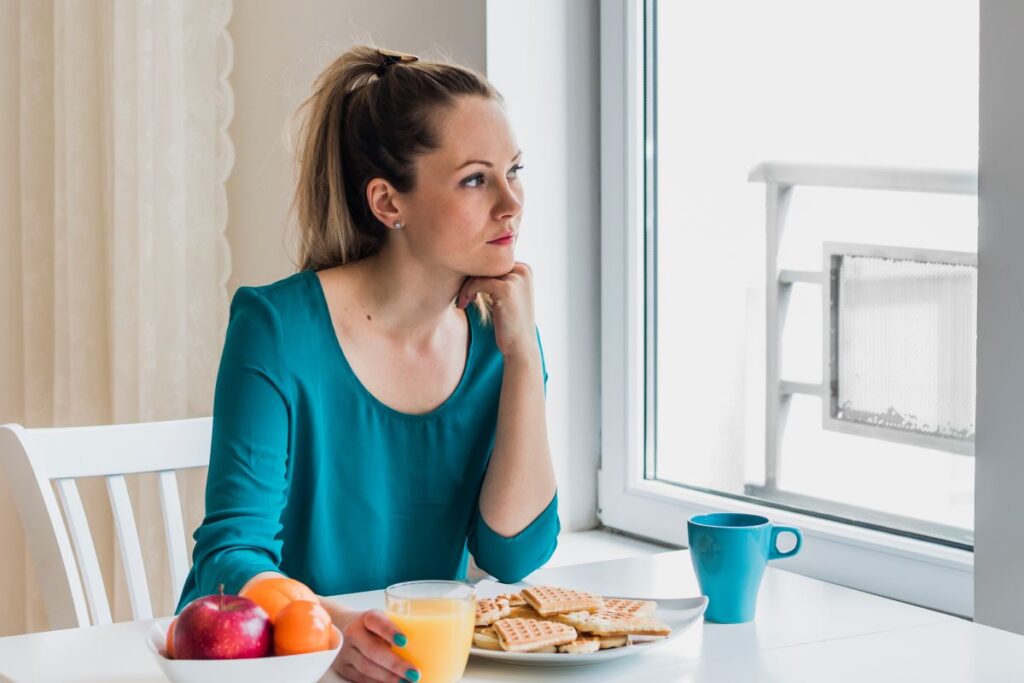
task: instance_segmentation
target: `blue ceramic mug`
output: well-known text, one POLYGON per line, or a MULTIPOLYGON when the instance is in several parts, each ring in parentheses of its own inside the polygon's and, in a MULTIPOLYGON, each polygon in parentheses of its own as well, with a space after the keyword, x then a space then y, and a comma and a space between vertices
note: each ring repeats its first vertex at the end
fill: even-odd
POLYGON ((688 521, 688 534, 691 559, 703 595, 710 598, 704 619, 720 623, 737 623, 748 622, 754 619, 759 587, 767 561, 791 557, 799 553, 802 543, 801 531, 793 527, 773 525, 768 518, 756 515, 731 513, 710 513, 691 517, 688 521), (790 551, 782 552, 777 549, 777 537, 786 531, 796 536, 796 544, 790 551))

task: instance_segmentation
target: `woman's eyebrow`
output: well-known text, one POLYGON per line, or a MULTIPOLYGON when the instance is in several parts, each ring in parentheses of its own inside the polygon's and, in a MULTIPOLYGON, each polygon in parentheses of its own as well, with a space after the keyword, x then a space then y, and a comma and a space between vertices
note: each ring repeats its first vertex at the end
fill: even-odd
MULTIPOLYGON (((460 170, 465 167, 474 164, 480 164, 484 165, 488 167, 492 167, 494 165, 490 162, 481 160, 470 160, 465 162, 455 170, 460 170)), ((517 160, 522 154, 522 149, 516 153, 516 154, 512 159, 513 162, 517 160)))

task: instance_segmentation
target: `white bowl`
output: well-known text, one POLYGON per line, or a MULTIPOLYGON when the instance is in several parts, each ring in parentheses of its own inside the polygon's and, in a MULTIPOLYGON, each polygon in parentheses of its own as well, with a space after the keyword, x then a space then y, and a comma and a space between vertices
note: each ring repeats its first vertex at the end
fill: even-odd
POLYGON ((146 638, 146 645, 155 658, 165 676, 173 683, 306 683, 316 683, 329 670, 341 647, 342 633, 333 625, 332 649, 308 654, 225 660, 175 660, 166 657, 166 634, 173 617, 154 621, 146 638))

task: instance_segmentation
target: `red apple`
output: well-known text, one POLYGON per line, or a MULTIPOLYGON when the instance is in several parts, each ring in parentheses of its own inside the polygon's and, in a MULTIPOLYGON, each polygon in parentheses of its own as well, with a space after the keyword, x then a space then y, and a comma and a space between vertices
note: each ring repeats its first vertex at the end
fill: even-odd
POLYGON ((235 595, 224 595, 222 583, 219 595, 210 595, 198 598, 189 603, 177 617, 174 633, 175 659, 232 659, 272 656, 273 639, 271 622, 265 610, 250 599, 235 595))

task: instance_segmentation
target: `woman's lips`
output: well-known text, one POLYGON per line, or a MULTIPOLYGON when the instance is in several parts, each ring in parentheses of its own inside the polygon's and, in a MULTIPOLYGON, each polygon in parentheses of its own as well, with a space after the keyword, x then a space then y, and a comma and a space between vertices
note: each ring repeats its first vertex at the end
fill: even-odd
POLYGON ((488 244, 503 246, 510 245, 514 243, 514 235, 492 241, 488 242, 488 244))

